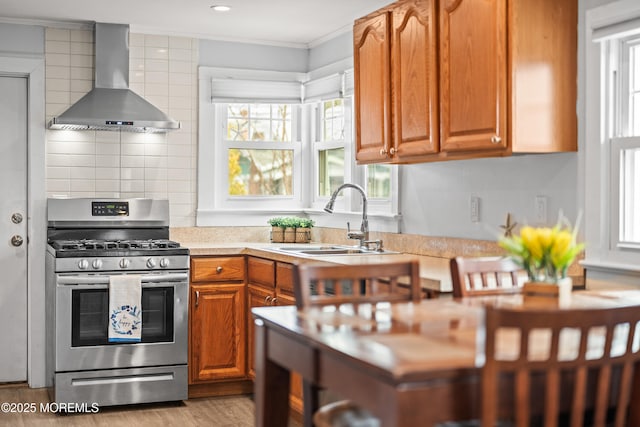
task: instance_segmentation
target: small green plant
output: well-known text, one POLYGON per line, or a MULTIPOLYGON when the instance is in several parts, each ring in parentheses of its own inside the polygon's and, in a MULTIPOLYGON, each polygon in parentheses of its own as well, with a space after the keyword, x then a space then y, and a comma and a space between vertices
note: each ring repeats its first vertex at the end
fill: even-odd
POLYGON ((314 226, 314 221, 310 219, 306 218, 296 217, 275 217, 268 220, 268 224, 274 227, 289 228, 310 228, 314 226))
POLYGON ((282 217, 276 217, 269 219, 268 222, 271 226, 276 227, 280 227, 284 228, 283 222, 284 218, 282 217))
POLYGON ((310 228, 314 226, 314 224, 315 224, 313 220, 306 218, 300 218, 299 224, 298 227, 301 228, 310 228))

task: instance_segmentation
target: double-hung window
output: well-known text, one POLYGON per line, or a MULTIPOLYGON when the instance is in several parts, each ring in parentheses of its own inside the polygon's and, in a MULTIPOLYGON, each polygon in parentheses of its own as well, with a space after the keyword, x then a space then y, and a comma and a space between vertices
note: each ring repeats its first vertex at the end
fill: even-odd
POLYGON ((586 51, 585 142, 585 176, 586 238, 587 246, 585 266, 595 272, 637 270, 640 259, 640 5, 636 2, 623 1, 610 3, 587 11, 586 27, 587 31, 586 51))

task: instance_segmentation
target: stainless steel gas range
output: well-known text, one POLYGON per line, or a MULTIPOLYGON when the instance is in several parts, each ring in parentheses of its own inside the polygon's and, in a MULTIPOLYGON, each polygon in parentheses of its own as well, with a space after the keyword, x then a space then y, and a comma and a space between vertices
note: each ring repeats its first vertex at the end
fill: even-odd
POLYGON ((47 332, 47 379, 51 388, 51 399, 57 403, 85 403, 103 406, 178 400, 186 399, 188 392, 188 284, 189 250, 169 240, 169 206, 167 200, 135 199, 48 199, 48 244, 46 264, 47 332), (113 312, 109 298, 114 298, 111 283, 124 275, 130 276, 138 294, 141 310, 138 314, 138 342, 112 342, 109 329, 113 324, 113 312))

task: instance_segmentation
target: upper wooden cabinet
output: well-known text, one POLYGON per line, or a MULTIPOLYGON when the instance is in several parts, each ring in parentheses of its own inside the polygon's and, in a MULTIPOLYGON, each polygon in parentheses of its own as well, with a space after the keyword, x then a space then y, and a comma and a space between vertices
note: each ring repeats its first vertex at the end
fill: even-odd
POLYGON ((354 52, 356 108, 356 158, 359 163, 406 163, 493 156, 507 156, 513 153, 540 153, 577 150, 577 0, 401 0, 356 21, 354 25, 354 52))

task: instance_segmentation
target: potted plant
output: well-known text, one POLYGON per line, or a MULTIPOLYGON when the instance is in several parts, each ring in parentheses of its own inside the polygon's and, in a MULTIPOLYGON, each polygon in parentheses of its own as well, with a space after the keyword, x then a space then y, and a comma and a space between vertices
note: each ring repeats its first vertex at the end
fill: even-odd
POLYGON ((298 223, 297 218, 293 217, 283 217, 282 220, 282 226, 284 230, 284 243, 295 243, 296 229, 298 223))
POLYGON ((268 220, 268 222, 272 227, 270 235, 271 235, 271 242, 280 243, 284 242, 284 232, 283 217, 275 217, 268 220))
POLYGON ((298 243, 306 243, 310 242, 311 238, 311 229, 314 225, 314 221, 310 219, 306 218, 298 218, 298 225, 297 223, 295 242, 298 243))

